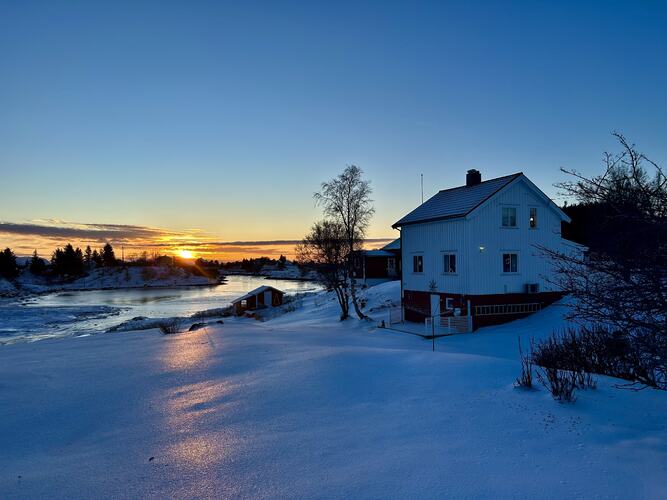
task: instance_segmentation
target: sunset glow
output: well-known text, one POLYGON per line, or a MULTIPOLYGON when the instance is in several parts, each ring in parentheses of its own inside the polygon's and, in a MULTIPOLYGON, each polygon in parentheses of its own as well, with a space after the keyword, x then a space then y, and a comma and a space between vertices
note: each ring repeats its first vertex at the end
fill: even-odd
POLYGON ((178 251, 178 256, 183 259, 192 259, 194 258, 194 254, 192 251, 183 249, 178 251))

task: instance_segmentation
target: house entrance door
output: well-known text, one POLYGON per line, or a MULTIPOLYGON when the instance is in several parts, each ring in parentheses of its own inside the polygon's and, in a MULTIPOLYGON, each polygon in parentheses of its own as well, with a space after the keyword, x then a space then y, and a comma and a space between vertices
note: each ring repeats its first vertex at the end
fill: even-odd
POLYGON ((272 291, 265 291, 264 294, 264 305, 267 307, 272 307, 272 291))

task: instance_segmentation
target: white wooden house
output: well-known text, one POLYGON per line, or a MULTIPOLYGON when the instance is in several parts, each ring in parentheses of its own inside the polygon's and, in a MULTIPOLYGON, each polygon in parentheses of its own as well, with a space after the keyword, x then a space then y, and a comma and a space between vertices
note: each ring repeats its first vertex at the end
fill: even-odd
POLYGON ((402 291, 403 313, 407 321, 422 321, 426 317, 447 314, 471 314, 474 328, 516 318, 534 311, 560 298, 564 292, 553 284, 555 273, 553 266, 540 247, 561 251, 572 250, 575 244, 561 238, 561 223, 570 221, 569 217, 522 173, 518 173, 481 182, 479 171, 469 170, 466 179, 466 185, 441 191, 395 223, 393 228, 400 228, 402 256, 402 291))

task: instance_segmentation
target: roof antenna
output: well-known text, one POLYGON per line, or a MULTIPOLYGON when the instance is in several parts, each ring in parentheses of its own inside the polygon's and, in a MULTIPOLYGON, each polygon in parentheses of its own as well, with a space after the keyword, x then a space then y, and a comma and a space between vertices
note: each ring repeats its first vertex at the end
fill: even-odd
POLYGON ((421 180, 421 203, 423 204, 424 195, 423 192, 423 174, 424 173, 420 174, 421 180))

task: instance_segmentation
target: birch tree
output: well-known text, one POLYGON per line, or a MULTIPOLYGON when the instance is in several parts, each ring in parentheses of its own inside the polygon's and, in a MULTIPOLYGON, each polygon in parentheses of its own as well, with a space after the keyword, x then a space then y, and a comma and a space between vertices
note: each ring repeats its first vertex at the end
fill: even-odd
POLYGON ((374 213, 373 202, 371 198, 372 191, 369 180, 363 180, 363 170, 357 166, 349 165, 341 174, 327 182, 322 183, 320 191, 314 195, 317 204, 323 208, 324 215, 341 226, 344 232, 347 262, 347 275, 351 300, 357 316, 361 319, 366 318, 359 305, 355 282, 352 278, 352 258, 355 251, 361 249, 366 232, 374 213))

